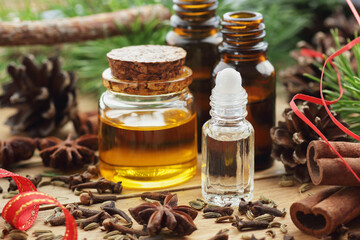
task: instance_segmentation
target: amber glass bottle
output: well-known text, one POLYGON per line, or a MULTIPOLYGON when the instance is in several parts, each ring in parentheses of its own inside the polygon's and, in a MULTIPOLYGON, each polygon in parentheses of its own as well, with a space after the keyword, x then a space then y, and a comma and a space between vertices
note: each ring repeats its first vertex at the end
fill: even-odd
POLYGON ((240 72, 243 80, 243 86, 248 94, 248 102, 247 109, 248 113, 247 120, 251 122, 255 130, 255 170, 265 169, 273 165, 273 161, 270 157, 271 147, 270 128, 274 125, 275 117, 275 85, 276 81, 274 68, 267 58, 266 53, 268 45, 264 40, 265 34, 265 26, 262 15, 258 13, 246 11, 238 11, 224 14, 221 24, 221 30, 224 41, 219 47, 221 58, 214 70, 213 74, 214 80, 217 73, 222 70, 229 67, 233 68, 240 72))
POLYGON ((166 44, 182 47, 187 51, 186 63, 193 71, 193 82, 189 87, 195 98, 195 106, 197 114, 198 147, 198 151, 201 151, 201 132, 202 126, 210 117, 209 112, 210 110, 209 99, 211 92, 211 74, 218 59, 218 52, 217 48, 222 40, 221 36, 218 31, 219 19, 216 15, 216 9, 218 5, 217 0, 174 0, 174 9, 176 13, 171 19, 171 24, 174 29, 166 35, 166 44))

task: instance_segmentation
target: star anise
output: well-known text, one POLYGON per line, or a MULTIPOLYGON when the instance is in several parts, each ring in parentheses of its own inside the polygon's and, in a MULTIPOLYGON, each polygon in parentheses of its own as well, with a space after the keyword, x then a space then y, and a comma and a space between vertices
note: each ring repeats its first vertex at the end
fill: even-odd
POLYGON ((147 224, 149 235, 153 236, 159 233, 162 228, 166 227, 182 236, 185 235, 189 235, 197 229, 193 221, 197 215, 197 211, 188 206, 181 205, 177 206, 178 199, 176 194, 166 196, 163 206, 159 202, 149 203, 144 203, 134 208, 130 208, 129 211, 133 218, 140 224, 147 224))
POLYGON ((50 166, 54 168, 58 168, 64 170, 72 166, 79 167, 85 164, 89 163, 93 163, 96 157, 95 152, 98 147, 97 139, 97 135, 87 134, 89 135, 84 135, 73 141, 70 134, 65 141, 55 137, 49 137, 42 139, 38 141, 38 148, 40 151, 40 155, 42 159, 45 166, 50 166))
POLYGON ((24 160, 30 159, 33 155, 34 151, 36 148, 36 143, 33 139, 25 137, 14 137, 8 140, 4 141, 0 141, 0 167, 6 168, 10 165, 19 161, 24 160))

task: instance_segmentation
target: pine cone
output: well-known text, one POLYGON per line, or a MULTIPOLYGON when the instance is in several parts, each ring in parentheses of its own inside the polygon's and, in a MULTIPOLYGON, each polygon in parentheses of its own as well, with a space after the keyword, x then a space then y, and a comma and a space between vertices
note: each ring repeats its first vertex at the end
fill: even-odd
MULTIPOLYGON (((295 179, 301 182, 308 182, 310 180, 306 164, 306 152, 308 144, 313 140, 317 140, 321 139, 318 135, 289 108, 284 110, 283 115, 285 121, 279 121, 277 126, 273 127, 270 131, 273 143, 271 156, 275 159, 282 161, 285 167, 286 172, 294 175, 295 179)), ((349 141, 346 134, 341 131, 331 120, 324 107, 323 106, 319 107, 313 103, 303 102, 301 107, 299 109, 330 141, 349 141)), ((341 116, 332 111, 333 116, 345 126, 347 126, 347 124, 341 121, 341 116)))
POLYGON ((57 169, 66 170, 72 167, 80 167, 86 164, 94 163, 96 159, 95 153, 98 148, 98 144, 97 135, 89 134, 82 136, 75 140, 72 140, 71 135, 64 141, 55 137, 49 137, 42 139, 37 142, 37 146, 40 151, 40 157, 42 158, 44 166, 50 166, 57 169))
POLYGON ((75 114, 77 110, 76 94, 75 87, 75 77, 73 73, 61 70, 61 64, 58 57, 51 57, 43 61, 41 65, 37 65, 32 55, 23 57, 21 66, 16 66, 13 62, 8 66, 7 70, 13 81, 3 85, 3 95, 0 95, 0 107, 9 107, 18 109, 17 113, 7 119, 6 124, 10 126, 13 134, 25 133, 32 137, 39 136, 47 136, 55 130, 68 122, 71 116, 75 114))

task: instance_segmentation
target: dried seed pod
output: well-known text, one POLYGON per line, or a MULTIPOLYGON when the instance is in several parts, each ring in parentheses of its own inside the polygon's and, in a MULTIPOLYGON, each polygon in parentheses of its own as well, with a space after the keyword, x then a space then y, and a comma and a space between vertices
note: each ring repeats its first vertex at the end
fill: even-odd
MULTIPOLYGON (((289 235, 284 235, 283 240, 295 240, 295 238, 293 236, 289 235)), ((348 239, 351 240, 355 240, 353 239, 348 239)))
POLYGON ((214 212, 205 212, 203 215, 204 218, 218 218, 222 216, 220 213, 214 212))
POLYGON ((282 187, 291 187, 295 185, 295 181, 291 179, 292 180, 282 180, 278 182, 279 186, 282 187))
POLYGON ((32 233, 35 237, 45 233, 52 233, 52 231, 51 230, 43 229, 37 229, 39 230, 34 230, 34 232, 32 233))
POLYGON ((115 231, 111 231, 106 234, 105 234, 103 238, 106 239, 112 236, 122 234, 117 230, 113 230, 115 231))
POLYGON ((197 210, 200 210, 204 208, 205 206, 205 202, 201 201, 193 200, 194 201, 190 201, 189 204, 191 207, 197 210))
POLYGON ((303 193, 311 189, 312 189, 313 185, 309 183, 305 183, 301 185, 298 189, 299 193, 303 193))
POLYGON ((100 226, 99 223, 94 222, 92 223, 91 223, 87 225, 83 228, 86 232, 87 231, 93 230, 99 227, 100 226))
POLYGON ((37 236, 36 240, 54 240, 52 239, 56 236, 51 232, 49 233, 44 233, 38 236, 37 236))
POLYGON ((232 216, 222 216, 218 218, 215 220, 215 223, 230 223, 235 221, 235 218, 232 216))
POLYGON ((275 227, 280 227, 281 225, 281 223, 276 221, 272 221, 274 222, 270 222, 268 227, 270 228, 275 227))
POLYGON ((264 233, 267 235, 271 237, 271 238, 275 238, 276 234, 273 230, 268 230, 264 233))
POLYGON ((249 208, 246 212, 246 216, 249 220, 253 220, 255 217, 255 216, 249 208))
POLYGON ((270 222, 274 220, 272 219, 276 218, 272 215, 268 214, 265 214, 258 216, 253 219, 253 220, 258 221, 265 221, 270 222))
POLYGON ((288 232, 287 227, 287 225, 285 224, 281 224, 280 229, 281 232, 285 234, 288 232))
POLYGON ((28 238, 28 234, 26 232, 15 229, 14 229, 10 231, 9 235, 10 239, 15 240, 26 240, 28 238))
POLYGON ((256 215, 261 215, 267 213, 277 217, 281 217, 283 214, 284 213, 275 208, 268 207, 263 205, 255 205, 251 207, 251 211, 256 215))

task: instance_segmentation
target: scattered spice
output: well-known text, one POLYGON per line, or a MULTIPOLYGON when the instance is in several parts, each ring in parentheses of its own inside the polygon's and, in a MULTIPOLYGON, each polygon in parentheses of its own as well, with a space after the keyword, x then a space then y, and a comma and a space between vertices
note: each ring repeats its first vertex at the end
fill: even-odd
POLYGON ((215 221, 215 223, 230 223, 234 222, 235 219, 234 216, 220 216, 222 217, 218 217, 215 221))
POLYGON ((162 205, 167 195, 171 195, 171 192, 167 191, 162 191, 164 192, 145 192, 141 194, 141 199, 146 200, 144 199, 149 199, 159 201, 162 205))
POLYGON ((285 234, 288 232, 287 227, 287 225, 285 224, 281 224, 280 227, 280 231, 285 234))
POLYGON ((269 223, 265 221, 253 221, 255 220, 249 221, 242 221, 238 216, 234 216, 236 217, 236 220, 233 224, 232 222, 232 226, 234 226, 240 231, 252 230, 263 229, 267 228, 269 225, 269 223))
POLYGON ((350 232, 348 232, 348 240, 360 240, 360 233, 350 232))
POLYGON ((14 229, 9 232, 9 236, 11 240, 26 240, 28 238, 28 234, 24 231, 16 230, 18 229, 14 229))
POLYGON ((267 213, 262 215, 261 215, 254 218, 253 220, 258 221, 265 221, 270 222, 274 220, 272 219, 276 218, 272 215, 267 213))
POLYGON ((214 212, 207 212, 203 214, 203 217, 206 218, 218 218, 222 216, 220 213, 214 212))
POLYGON ((144 203, 134 208, 130 208, 129 211, 133 218, 140 224, 147 224, 149 235, 153 236, 158 234, 162 228, 166 227, 171 230, 181 235, 189 235, 197 229, 193 221, 197 215, 197 211, 188 206, 181 205, 177 206, 178 199, 176 193, 171 195, 167 195, 164 200, 164 204, 162 206, 159 202, 149 203, 144 203))
POLYGON ((267 213, 277 217, 279 217, 283 216, 283 212, 275 208, 270 207, 262 205, 255 205, 251 207, 251 211, 257 216, 267 213))
POLYGON ((229 234, 228 236, 229 229, 223 229, 218 232, 217 233, 214 237, 213 237, 208 240, 228 240, 229 238, 229 234))
POLYGON ((50 137, 44 138, 39 140, 37 144, 40 151, 40 157, 42 158, 44 166, 50 166, 54 168, 58 168, 64 170, 68 169, 73 166, 77 167, 82 166, 85 164, 90 164, 94 162, 96 157, 95 152, 98 148, 97 135, 88 134, 82 136, 73 141, 70 133, 65 141, 55 137, 50 137))
POLYGON ((93 230, 99 228, 100 224, 99 226, 99 223, 94 222, 92 223, 91 223, 84 227, 84 231, 88 231, 93 230))
POLYGON ((102 225, 105 227, 106 231, 110 231, 117 230, 122 233, 125 234, 132 234, 137 236, 137 237, 141 236, 145 236, 148 235, 148 232, 143 230, 137 230, 130 228, 127 227, 120 224, 117 224, 114 219, 108 218, 103 221, 102 225))
POLYGON ((86 171, 81 174, 78 174, 78 173, 67 176, 55 176, 51 178, 51 182, 58 181, 64 182, 64 183, 68 184, 68 187, 71 188, 75 185, 83 183, 89 182, 92 177, 94 177, 95 176, 88 171, 86 171))
POLYGON ((272 229, 268 230, 264 233, 267 235, 271 237, 271 238, 275 238, 276 237, 276 233, 272 230, 270 230, 272 229))
POLYGON ((265 238, 259 238, 261 239, 256 238, 254 234, 250 235, 252 236, 248 235, 242 235, 241 238, 243 240, 265 240, 265 238))
POLYGON ((278 227, 282 226, 281 225, 281 223, 276 221, 271 222, 269 224, 269 228, 278 227))
POLYGON ((92 195, 94 194, 90 191, 86 193, 82 193, 80 196, 80 202, 83 204, 87 205, 91 205, 95 203, 101 203, 107 201, 116 201, 116 196, 114 195, 105 195, 107 196, 99 195, 92 195))
POLYGON ((189 202, 189 205, 193 208, 197 210, 202 210, 206 205, 204 201, 193 200, 189 202))
POLYGON ((303 193, 311 189, 312 189, 313 185, 310 183, 305 183, 301 185, 298 189, 299 193, 303 193))
POLYGON ((295 240, 295 238, 293 236, 289 235, 284 235, 283 240, 295 240))
MULTIPOLYGON (((39 183, 41 182, 42 178, 41 174, 38 174, 33 177, 29 176, 31 175, 26 175, 26 178, 30 180, 34 185, 36 187, 38 187, 39 183)), ((18 188, 15 182, 12 178, 8 178, 9 182, 8 192, 18 190, 18 188)))
POLYGON ((31 138, 25 137, 15 136, 17 137, 13 137, 8 140, 0 141, 0 167, 5 169, 12 164, 13 164, 20 161, 30 159, 33 155, 36 148, 36 144, 35 140, 31 138))
POLYGON ((223 216, 229 216, 233 214, 234 210, 232 207, 205 207, 203 210, 204 213, 211 212, 220 213, 222 217, 223 216))
POLYGON ((294 176, 287 176, 286 175, 282 176, 282 177, 278 184, 280 185, 278 186, 285 187, 290 187, 295 185, 295 181, 293 177, 294 176))
POLYGON ((111 215, 111 216, 118 215, 122 218, 128 223, 129 223, 131 228, 132 223, 133 223, 131 218, 123 211, 115 207, 115 202, 113 201, 109 201, 108 203, 104 204, 102 204, 100 208, 104 211, 111 215))
POLYGON ((3 191, 2 187, 0 185, 0 193, 4 192, 3 191))
POLYGON ((94 215, 82 220, 80 223, 80 228, 84 229, 84 228, 90 224, 94 223, 98 223, 100 224, 106 219, 111 218, 111 215, 110 215, 104 211, 100 211, 98 214, 94 215))
POLYGON ((111 191, 111 193, 121 193, 122 189, 122 182, 120 181, 116 183, 115 183, 104 178, 101 178, 96 181, 92 182, 81 183, 76 185, 74 185, 70 188, 73 190, 78 189, 76 190, 88 189, 88 188, 92 189, 92 188, 96 189, 99 194, 105 193, 107 189, 111 191))

